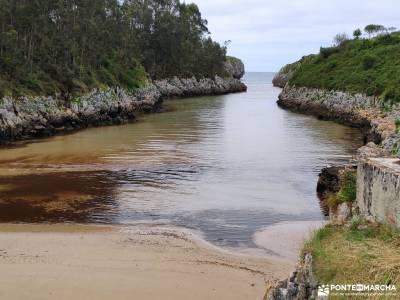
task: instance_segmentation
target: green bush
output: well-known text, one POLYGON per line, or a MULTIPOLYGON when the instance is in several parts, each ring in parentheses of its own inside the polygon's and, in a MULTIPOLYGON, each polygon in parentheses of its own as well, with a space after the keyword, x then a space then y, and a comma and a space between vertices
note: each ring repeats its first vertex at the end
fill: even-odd
POLYGON ((396 133, 398 133, 399 135, 400 131, 400 119, 396 119, 395 122, 396 129, 396 133))
POLYGON ((355 171, 351 170, 347 170, 342 174, 341 183, 341 187, 337 195, 338 199, 342 202, 353 202, 356 200, 357 184, 357 179, 355 171))
POLYGON ((41 85, 39 81, 36 77, 32 76, 28 76, 25 78, 20 80, 20 84, 25 88, 29 90, 32 90, 36 92, 40 92, 42 90, 41 85))
POLYGON ((387 88, 384 93, 384 101, 391 104, 400 103, 400 87, 395 87, 391 86, 387 88))
POLYGON ((363 65, 364 69, 368 70, 372 68, 376 65, 377 61, 377 57, 373 55, 368 54, 363 57, 363 65))
POLYGON ((325 48, 321 47, 320 50, 320 54, 323 58, 327 58, 336 53, 339 52, 339 48, 337 47, 329 47, 325 48))

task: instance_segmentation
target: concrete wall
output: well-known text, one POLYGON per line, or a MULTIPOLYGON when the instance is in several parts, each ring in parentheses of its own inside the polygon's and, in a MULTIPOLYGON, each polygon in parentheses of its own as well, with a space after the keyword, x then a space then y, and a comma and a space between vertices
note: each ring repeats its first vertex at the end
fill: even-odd
POLYGON ((358 164, 357 185, 357 204, 361 213, 374 219, 379 222, 392 224, 400 228, 400 163, 399 159, 393 158, 371 158, 366 160, 360 160, 358 164))

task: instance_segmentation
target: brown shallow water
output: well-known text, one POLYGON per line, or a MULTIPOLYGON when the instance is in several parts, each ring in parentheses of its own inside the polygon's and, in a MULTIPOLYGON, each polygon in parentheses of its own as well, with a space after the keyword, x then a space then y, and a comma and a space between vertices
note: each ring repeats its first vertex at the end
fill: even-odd
POLYGON ((270 85, 272 73, 252 73, 245 78, 249 88, 248 93, 167 101, 168 112, 144 116, 138 122, 127 125, 89 129, 72 134, 40 140, 10 148, 0 149, 0 222, 69 222, 123 224, 150 223, 178 225, 201 231, 206 239, 218 245, 256 247, 251 238, 258 229, 283 221, 306 221, 321 220, 322 216, 315 191, 318 173, 322 167, 349 159, 361 144, 361 135, 359 131, 330 122, 321 121, 312 117, 295 114, 279 109, 275 103, 280 90, 270 85))

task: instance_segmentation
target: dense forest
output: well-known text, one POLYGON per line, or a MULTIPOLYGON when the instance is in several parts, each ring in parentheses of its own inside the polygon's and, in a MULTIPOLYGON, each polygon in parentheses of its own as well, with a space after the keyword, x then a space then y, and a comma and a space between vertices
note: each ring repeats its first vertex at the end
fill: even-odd
POLYGON ((395 103, 400 103, 400 32, 395 32, 395 28, 386 28, 381 25, 376 25, 372 24, 365 27, 364 33, 359 29, 355 30, 351 40, 346 34, 338 34, 335 38, 333 47, 322 47, 319 54, 304 57, 298 62, 289 66, 293 71, 293 75, 289 83, 293 85, 345 91, 353 93, 363 93, 371 96, 375 96, 382 99, 384 105, 391 105, 395 103))
POLYGON ((0 0, 0 97, 6 95, 49 95, 58 94, 68 99, 73 94, 84 93, 94 88, 116 86, 133 89, 145 83, 149 78, 156 79, 174 76, 185 76, 208 77, 223 73, 223 66, 226 55, 226 47, 215 42, 210 38, 206 22, 195 4, 187 4, 176 0, 0 0))

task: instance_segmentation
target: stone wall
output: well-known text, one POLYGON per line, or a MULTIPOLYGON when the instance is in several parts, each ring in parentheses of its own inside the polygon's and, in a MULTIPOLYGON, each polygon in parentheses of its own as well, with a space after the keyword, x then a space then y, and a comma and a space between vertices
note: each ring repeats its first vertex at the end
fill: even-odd
POLYGON ((375 221, 383 223, 388 223, 400 228, 400 160, 396 158, 381 158, 376 158, 360 159, 358 164, 357 177, 357 205, 361 213, 368 218, 375 221))
POLYGON ((6 98, 0 99, 0 143, 5 143, 11 141, 53 135, 59 132, 69 131, 92 126, 119 124, 134 119, 138 113, 157 111, 160 107, 164 99, 169 98, 188 97, 206 95, 216 95, 246 91, 247 87, 238 79, 230 78, 222 78, 217 76, 213 79, 202 79, 190 78, 180 79, 175 77, 171 79, 156 81, 149 85, 133 92, 129 92, 120 88, 111 88, 104 90, 95 90, 88 94, 67 102, 51 97, 22 97, 18 99, 6 98))

